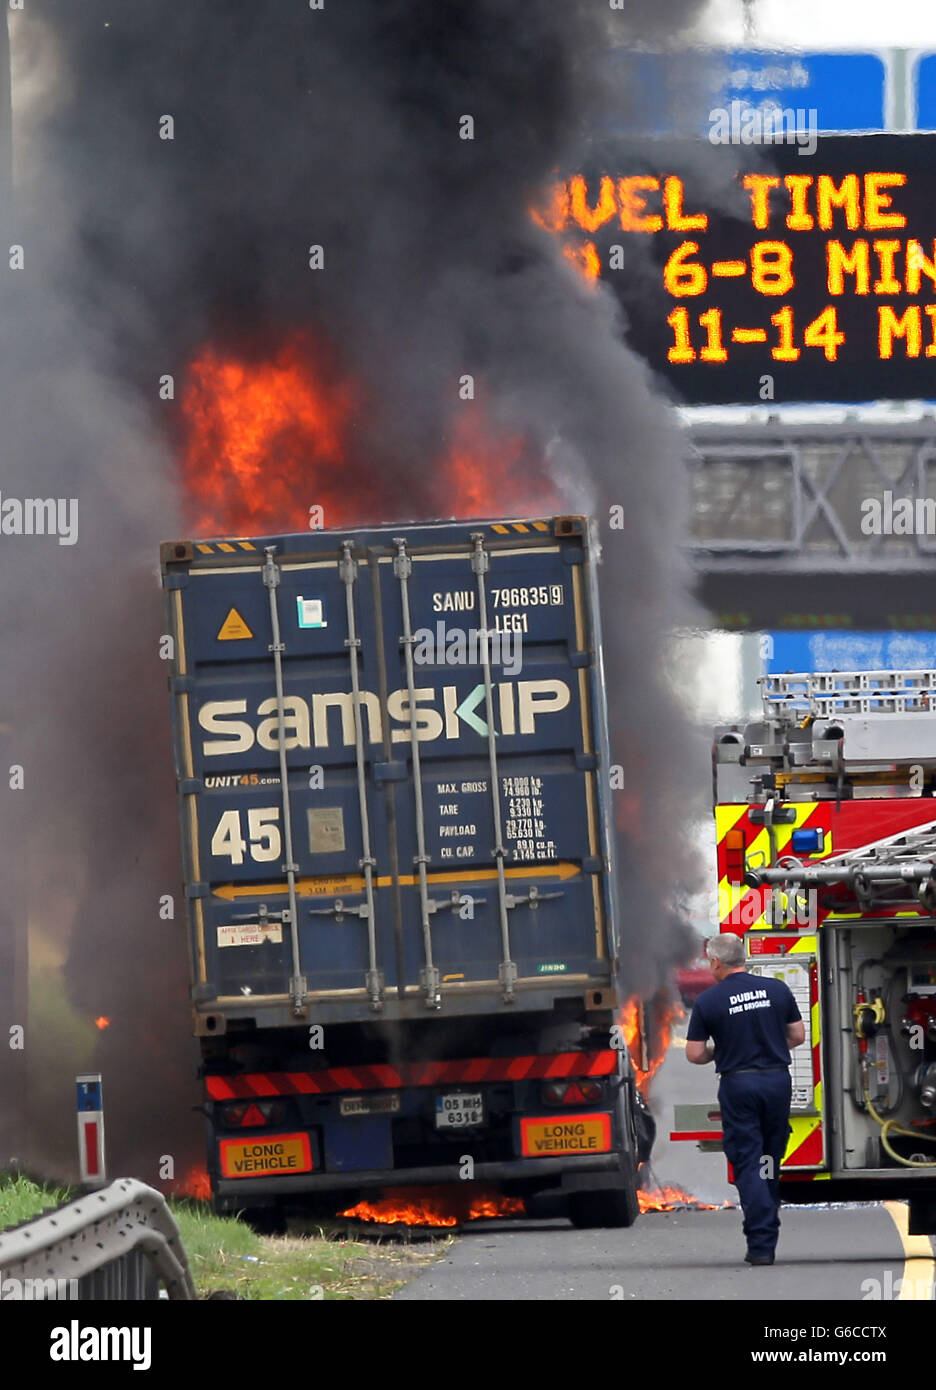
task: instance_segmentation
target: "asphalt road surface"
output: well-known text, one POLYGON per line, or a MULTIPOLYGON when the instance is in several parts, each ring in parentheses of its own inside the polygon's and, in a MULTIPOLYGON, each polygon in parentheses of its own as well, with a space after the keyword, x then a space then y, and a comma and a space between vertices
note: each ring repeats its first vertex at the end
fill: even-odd
MULTIPOLYGON (((687 1210, 643 1214, 630 1230, 577 1230, 566 1220, 484 1222, 466 1228, 448 1253, 395 1295, 397 1300, 727 1300, 841 1300, 862 1303, 870 1313, 877 1300, 933 1299, 934 1251, 929 1238, 906 1237, 906 1207, 899 1203, 784 1208, 776 1265, 753 1269, 742 1262, 745 1249, 739 1209, 687 1210)), ((714 1070, 688 1066, 684 1056, 684 1025, 676 1033, 665 1063, 654 1081, 653 1101, 660 1136, 652 1161, 653 1176, 659 1184, 674 1185, 707 1202, 736 1201, 736 1190, 726 1182, 723 1155, 699 1153, 694 1144, 669 1142, 674 1103, 703 1103, 715 1097, 714 1070)))

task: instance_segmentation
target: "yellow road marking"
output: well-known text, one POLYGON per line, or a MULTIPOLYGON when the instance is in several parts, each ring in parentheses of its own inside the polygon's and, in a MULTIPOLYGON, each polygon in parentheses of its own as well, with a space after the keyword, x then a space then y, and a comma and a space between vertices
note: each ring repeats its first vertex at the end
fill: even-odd
POLYGON ((895 1201, 887 1201, 883 1204, 894 1222, 900 1236, 905 1258, 899 1301, 915 1300, 932 1301, 934 1296, 934 1276, 936 1272, 936 1262, 931 1241, 928 1236, 912 1236, 908 1234, 909 1207, 904 1203, 895 1201))

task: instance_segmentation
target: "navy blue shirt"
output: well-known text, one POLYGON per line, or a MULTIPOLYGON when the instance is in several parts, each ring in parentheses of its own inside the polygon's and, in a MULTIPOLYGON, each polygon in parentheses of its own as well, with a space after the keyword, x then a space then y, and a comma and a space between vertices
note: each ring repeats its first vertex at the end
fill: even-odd
POLYGON ((767 976, 761 977, 743 971, 731 974, 698 996, 692 1012, 687 1033, 687 1040, 704 1042, 710 1038, 714 1041, 714 1062, 719 1074, 740 1070, 788 1067, 792 1061, 786 1041, 786 1025, 802 1018, 792 993, 785 983, 767 976))

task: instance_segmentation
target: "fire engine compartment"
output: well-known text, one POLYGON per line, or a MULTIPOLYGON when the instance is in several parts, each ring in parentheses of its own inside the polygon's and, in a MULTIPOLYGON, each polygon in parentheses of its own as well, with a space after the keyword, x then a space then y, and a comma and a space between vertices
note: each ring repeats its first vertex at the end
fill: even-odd
POLYGON ((827 921, 820 933, 820 968, 825 974, 827 1013, 823 1021, 830 1075, 844 1078, 841 1087, 825 1086, 827 1157, 833 1172, 936 1172, 936 925, 933 921, 865 920, 842 924, 827 921))
POLYGON ((743 726, 718 726, 713 749, 713 785, 718 832, 720 926, 746 936, 751 961, 782 960, 794 952, 817 963, 807 1033, 816 1084, 812 1109, 794 1085, 793 1122, 811 1142, 791 1148, 784 1163, 785 1199, 815 1201, 815 1176, 831 1179, 822 1189, 827 1201, 909 1195, 911 1232, 936 1230, 936 1198, 928 1196, 936 1161, 936 671, 893 671, 790 673, 762 677, 764 717, 743 726))

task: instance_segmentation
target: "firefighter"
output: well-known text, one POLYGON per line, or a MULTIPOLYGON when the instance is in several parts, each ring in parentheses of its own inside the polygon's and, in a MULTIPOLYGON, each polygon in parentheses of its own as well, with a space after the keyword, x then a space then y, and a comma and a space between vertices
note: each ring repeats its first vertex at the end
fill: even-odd
POLYGON ((805 1028, 792 992, 782 981, 746 973, 743 940, 730 932, 711 938, 705 949, 716 984, 698 995, 687 1030, 686 1057, 691 1064, 704 1065, 713 1059, 720 1078, 718 1093, 726 1157, 731 1164, 744 1216, 743 1228, 747 1241, 746 1262, 752 1265, 772 1265, 779 1231, 780 1165, 790 1133, 789 1120, 791 1098, 790 1051, 804 1042, 805 1028))

